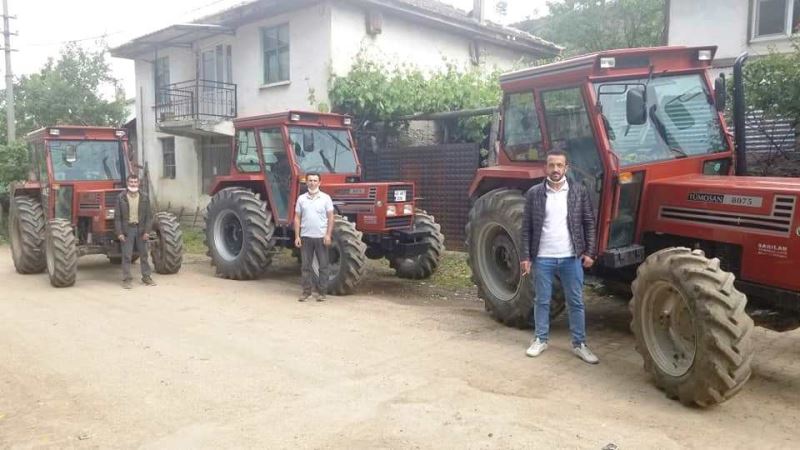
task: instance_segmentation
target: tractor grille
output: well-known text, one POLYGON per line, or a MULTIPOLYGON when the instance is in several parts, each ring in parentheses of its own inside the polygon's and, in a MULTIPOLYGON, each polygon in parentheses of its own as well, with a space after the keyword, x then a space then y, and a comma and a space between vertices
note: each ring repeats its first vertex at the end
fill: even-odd
POLYGON ((116 207, 117 201, 119 196, 122 191, 106 191, 105 194, 104 203, 106 207, 108 207, 112 208, 116 207))
POLYGON ((79 210, 99 210, 101 206, 101 198, 99 193, 81 193, 79 197, 79 204, 78 206, 79 210))
POLYGON ((413 216, 405 216, 401 217, 386 217, 386 228, 391 229, 404 229, 411 228, 413 219, 413 216))
POLYGON ((400 184, 396 185, 390 185, 388 189, 388 195, 387 202, 411 202, 414 198, 413 185, 409 184, 400 184), (405 200, 398 200, 396 196, 398 192, 402 192, 400 191, 405 191, 405 200))

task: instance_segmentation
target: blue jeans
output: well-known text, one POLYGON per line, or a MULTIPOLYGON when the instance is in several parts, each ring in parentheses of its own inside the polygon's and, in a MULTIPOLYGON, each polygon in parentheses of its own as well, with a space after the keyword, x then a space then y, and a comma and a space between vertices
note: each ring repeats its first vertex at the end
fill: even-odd
POLYGON ((568 311, 568 315, 573 347, 585 343, 585 310, 582 298, 584 275, 581 258, 577 257, 557 258, 539 257, 534 260, 534 273, 535 303, 534 307, 535 335, 542 342, 548 342, 550 319, 549 315, 554 276, 558 276, 563 287, 568 311))

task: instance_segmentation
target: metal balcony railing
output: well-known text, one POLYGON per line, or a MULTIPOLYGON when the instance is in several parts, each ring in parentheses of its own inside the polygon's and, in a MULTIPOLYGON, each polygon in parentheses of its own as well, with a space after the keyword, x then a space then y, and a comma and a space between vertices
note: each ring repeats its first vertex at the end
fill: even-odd
POLYGON ((235 118, 237 114, 237 84, 206 80, 189 80, 168 85, 157 89, 156 96, 156 122, 191 120, 222 120, 235 118))

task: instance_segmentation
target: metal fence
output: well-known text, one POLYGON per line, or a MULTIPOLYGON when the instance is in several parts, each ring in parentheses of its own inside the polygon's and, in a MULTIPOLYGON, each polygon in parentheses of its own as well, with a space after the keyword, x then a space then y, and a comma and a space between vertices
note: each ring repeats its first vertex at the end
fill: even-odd
POLYGON ((156 120, 160 122, 175 120, 231 119, 237 116, 237 84, 207 80, 190 80, 171 84, 157 90, 156 120))
POLYGON ((418 205, 435 216, 436 220, 442 227, 442 231, 445 235, 447 250, 464 250, 465 228, 470 207, 468 192, 469 187, 479 166, 479 144, 449 144, 435 146, 399 148, 375 153, 369 150, 369 145, 360 146, 360 156, 364 171, 364 178, 368 181, 412 181, 416 183, 417 196, 422 197, 418 205))

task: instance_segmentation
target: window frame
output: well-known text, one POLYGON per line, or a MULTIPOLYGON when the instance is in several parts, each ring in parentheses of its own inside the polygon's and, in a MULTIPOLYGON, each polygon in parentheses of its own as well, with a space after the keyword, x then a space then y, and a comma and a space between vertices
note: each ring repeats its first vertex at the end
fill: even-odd
POLYGON ((290 24, 287 22, 280 24, 259 28, 261 63, 261 87, 267 87, 287 84, 291 82, 291 31, 290 24), (283 46, 278 43, 277 47, 267 48, 265 38, 268 31, 272 30, 276 30, 277 36, 280 36, 280 31, 284 27, 286 30, 287 41, 283 46), (268 55, 271 51, 275 53, 278 65, 277 70, 277 80, 269 80, 269 71, 267 67, 268 55), (286 70, 286 77, 284 80, 281 76, 282 69, 280 61, 280 56, 284 50, 288 54, 288 58, 286 70))
POLYGON ((546 146, 545 127, 543 127, 539 116, 540 110, 538 104, 538 94, 534 89, 524 91, 507 93, 503 99, 503 113, 500 133, 500 139, 502 143, 502 149, 508 159, 512 162, 520 162, 539 161, 543 160, 546 153, 546 146), (512 155, 507 144, 508 107, 510 102, 510 97, 516 95, 528 95, 529 93, 533 99, 532 104, 535 122, 535 126, 538 131, 538 142, 531 143, 532 147, 536 148, 539 157, 534 159, 521 159, 512 155))
POLYGON ((784 15, 784 27, 783 32, 777 33, 758 35, 758 23, 761 3, 769 0, 752 0, 751 5, 750 27, 751 31, 749 38, 750 42, 761 42, 788 38, 795 34, 792 28, 792 24, 795 6, 800 7, 800 4, 795 5, 795 0, 784 0, 785 4, 784 15))
POLYGON ((165 137, 159 139, 161 145, 162 161, 162 178, 167 179, 176 179, 177 172, 176 167, 175 137, 165 137), (168 155, 171 156, 171 165, 168 161, 168 155), (171 147, 170 146, 166 143, 170 143, 171 147))
POLYGON ((161 56, 157 58, 154 64, 154 74, 156 97, 156 105, 163 105, 169 101, 169 97, 167 93, 160 93, 159 91, 164 88, 167 88, 171 83, 170 76, 171 78, 170 70, 169 55, 165 56, 161 56))

